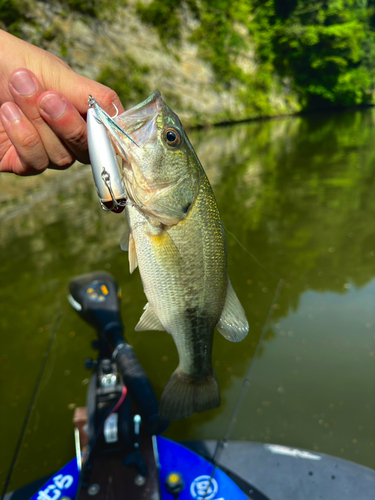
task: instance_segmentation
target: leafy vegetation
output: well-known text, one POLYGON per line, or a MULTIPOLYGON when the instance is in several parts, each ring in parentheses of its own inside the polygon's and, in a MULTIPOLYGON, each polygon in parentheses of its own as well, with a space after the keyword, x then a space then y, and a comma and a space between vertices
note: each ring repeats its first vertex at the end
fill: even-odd
MULTIPOLYGON (((279 114, 285 112, 373 104, 375 100, 375 0, 142 0, 136 4, 136 11, 141 22, 154 27, 163 46, 178 59, 180 42, 187 39, 198 46, 198 56, 211 65, 214 75, 213 87, 219 92, 228 89, 242 106, 242 116, 251 117, 279 114)), ((128 72, 115 79, 109 66, 103 70, 101 81, 110 82, 132 102, 139 94, 139 88, 144 82, 143 75, 148 72, 129 58, 126 65, 135 71, 134 77, 128 72)), ((74 11, 87 18, 104 18, 126 4, 126 0, 67 0, 63 5, 64 12, 74 11)), ((27 0, 0 0, 0 24, 12 33, 18 35, 21 23, 36 21, 27 18, 31 9, 25 7, 27 0)), ((56 32, 48 29, 44 32, 47 39, 56 36, 56 32)), ((234 114, 224 112, 223 121, 234 114)))
POLYGON ((19 33, 19 24, 26 19, 24 12, 26 12, 26 2, 23 0, 0 0, 0 27, 4 26, 11 33, 17 36, 19 33))
POLYGON ((280 76, 290 76, 299 95, 303 109, 316 109, 334 106, 345 106, 371 103, 374 84, 373 59, 375 52, 373 24, 371 24, 374 8, 368 0, 322 0, 317 2, 297 0, 256 0, 258 10, 262 11, 264 24, 270 35, 271 44, 268 56, 280 76))
POLYGON ((190 39, 198 44, 200 56, 211 63, 218 87, 235 87, 248 112, 266 114, 271 111, 270 96, 275 85, 282 86, 287 100, 291 90, 297 93, 301 109, 315 109, 372 103, 375 83, 375 33, 375 0, 251 0, 231 0, 173 1, 154 0, 146 6, 139 2, 138 9, 142 21, 155 26, 164 44, 178 41, 185 22, 187 10, 194 21, 190 39), (253 56, 256 67, 246 64, 253 56))
POLYGON ((103 13, 110 11, 115 11, 120 4, 125 4, 125 1, 119 0, 67 0, 66 5, 73 11, 95 18, 100 18, 103 13))
POLYGON ((123 55, 105 66, 102 70, 98 78, 99 82, 110 87, 115 90, 124 106, 133 105, 144 99, 149 92, 149 87, 145 78, 149 73, 149 69, 146 65, 141 65, 129 55, 123 55))

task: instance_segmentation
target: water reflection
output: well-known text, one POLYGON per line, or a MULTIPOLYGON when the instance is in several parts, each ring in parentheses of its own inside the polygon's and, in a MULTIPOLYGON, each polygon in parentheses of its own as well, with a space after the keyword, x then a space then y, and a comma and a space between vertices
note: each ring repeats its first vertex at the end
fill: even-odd
MULTIPOLYGON (((241 345, 231 344, 219 335, 215 338, 213 358, 223 396, 223 407, 174 424, 168 434, 175 438, 218 438, 223 434, 241 385, 241 380, 252 357, 280 276, 287 282, 274 311, 274 321, 267 334, 266 346, 257 362, 259 366, 258 378, 236 426, 235 437, 279 442, 311 448, 316 444, 321 451, 340 455, 344 440, 356 439, 353 428, 363 426, 363 449, 347 451, 345 457, 373 466, 369 451, 374 432, 350 412, 345 413, 346 428, 324 445, 326 419, 313 417, 328 412, 311 409, 311 388, 327 384, 329 394, 344 391, 358 395, 358 385, 348 386, 346 360, 337 368, 334 387, 326 370, 319 379, 310 370, 306 392, 306 380, 294 375, 295 390, 290 392, 284 405, 274 399, 285 397, 279 392, 272 396, 280 367, 277 363, 288 357, 280 339, 288 341, 293 352, 300 348, 301 336, 287 336, 293 328, 285 325, 309 305, 313 292, 327 304, 326 319, 329 329, 308 324, 308 318, 301 318, 299 330, 308 330, 315 347, 314 352, 306 346, 302 364, 323 361, 328 366, 337 366, 342 328, 338 320, 352 303, 355 318, 363 314, 354 306, 356 289, 368 298, 373 291, 369 284, 375 275, 375 201, 374 197, 375 113, 370 111, 288 118, 192 132, 190 137, 213 185, 227 233, 229 275, 249 318, 250 334, 241 345), (266 428, 254 423, 253 415, 259 408, 270 417, 266 428), (347 298, 342 310, 332 307, 327 292, 333 297, 347 298), (299 426, 302 431, 281 432, 279 427, 285 423, 293 429, 299 426), (337 340, 333 343, 328 340, 332 334, 337 340)), ((2 352, 1 424, 6 452, 0 459, 0 478, 4 480, 36 379, 55 313, 62 311, 64 318, 23 443, 12 485, 18 486, 56 469, 74 454, 71 419, 74 405, 84 405, 87 375, 83 367, 93 333, 70 311, 66 301, 67 282, 71 276, 97 269, 108 269, 116 276, 124 292, 123 312, 128 334, 159 395, 176 366, 177 357, 173 341, 167 334, 156 332, 133 332, 146 302, 138 274, 128 275, 127 255, 118 248, 123 229, 121 216, 101 212, 88 168, 75 166, 70 173, 52 172, 42 180, 0 177, 3 193, 12 193, 0 199, 1 234, 0 247, 2 352), (32 188, 30 195, 24 186, 32 188)), ((363 405, 369 404, 370 371, 368 347, 357 353, 350 370, 363 374, 363 405)), ((374 338, 374 317, 367 320, 365 346, 374 338)), ((324 390, 319 389, 315 400, 326 403, 324 390)), ((357 327, 344 335, 361 337, 357 327)))
POLYGON ((232 438, 271 442, 304 447, 350 459, 374 467, 375 435, 374 413, 375 409, 374 395, 375 388, 374 367, 374 334, 375 316, 373 302, 375 291, 375 279, 363 287, 358 289, 351 283, 346 294, 328 292, 320 293, 308 291, 301 294, 299 308, 294 312, 274 323, 275 340, 264 349, 264 356, 255 366, 251 384, 237 419, 232 438))

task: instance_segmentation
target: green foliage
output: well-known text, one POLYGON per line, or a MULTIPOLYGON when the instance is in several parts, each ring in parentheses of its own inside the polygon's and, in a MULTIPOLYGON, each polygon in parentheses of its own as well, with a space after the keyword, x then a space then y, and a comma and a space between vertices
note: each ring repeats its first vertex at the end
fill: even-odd
POLYGON ((372 90, 374 86, 373 56, 374 52, 374 33, 371 28, 371 17, 373 10, 367 7, 367 2, 351 0, 323 0, 316 2, 300 0, 286 2, 285 0, 256 1, 258 9, 262 12, 269 39, 260 41, 260 45, 265 44, 264 50, 268 50, 270 59, 279 75, 290 77, 300 97, 303 109, 316 109, 334 106, 345 106, 371 103, 372 99, 372 90), (289 9, 283 8, 287 2, 289 9))
MULTIPOLYGON (((179 58, 180 41, 187 39, 198 46, 198 55, 212 67, 214 77, 212 85, 218 92, 229 91, 243 107, 241 116, 253 117, 277 114, 292 110, 313 110, 334 107, 373 104, 375 100, 375 0, 152 0, 148 3, 140 0, 135 8, 141 21, 155 28, 165 49, 179 58), (276 102, 275 96, 282 96, 276 102)), ((147 72, 136 64, 134 60, 127 59, 126 64, 135 69, 134 76, 124 75, 121 64, 115 63, 117 74, 122 74, 121 78, 111 74, 109 67, 104 69, 103 77, 107 82, 111 81, 130 101, 143 94, 143 75, 147 72)), ((0 21, 9 32, 20 36, 20 27, 31 10, 25 7, 27 0, 0 0, 0 21)), ((67 0, 64 4, 69 9, 86 17, 101 18, 114 11, 127 0, 67 0)), ((234 118, 232 110, 227 109, 219 119, 226 121, 234 118)), ((48 28, 43 35, 47 42, 56 36, 55 31, 48 28)), ((67 49, 66 44, 62 48, 62 54, 66 55, 67 49)))
POLYGON ((179 11, 182 5, 182 0, 167 0, 163 1, 157 0, 153 0, 150 4, 146 6, 142 2, 138 2, 137 7, 137 13, 142 21, 155 27, 157 31, 161 41, 165 44, 170 41, 179 41, 180 37, 181 25, 179 11))
POLYGON ((17 21, 21 14, 20 7, 19 3, 15 0, 0 0, 0 20, 7 25, 9 25, 17 21))
POLYGON ((0 26, 3 25, 9 33, 11 33, 16 36, 19 36, 19 24, 26 19, 24 12, 27 12, 26 6, 26 2, 23 0, 0 0, 0 26))
POLYGON ((267 62, 262 65, 255 55, 256 68, 251 63, 252 51, 254 44, 248 32, 248 25, 251 18, 251 4, 242 0, 221 0, 219 4, 214 1, 206 0, 201 3, 200 24, 191 35, 190 40, 198 44, 200 57, 211 64, 216 78, 216 87, 218 91, 231 88, 233 92, 245 107, 246 116, 271 115, 273 111, 269 98, 272 88, 275 84, 272 73, 267 62))
POLYGON ((118 95, 124 106, 133 105, 146 98, 150 92, 149 86, 144 78, 149 74, 149 67, 139 64, 130 55, 125 55, 120 58, 115 59, 112 63, 104 66, 98 79, 99 82, 112 88, 118 95))
POLYGON ((155 27, 162 42, 165 46, 169 42, 179 42, 181 37, 181 27, 183 22, 181 13, 188 11, 198 20, 200 17, 200 9, 197 4, 196 0, 153 0, 146 6, 141 0, 137 4, 137 13, 142 21, 147 24, 151 25, 155 27))
POLYGON ((200 56, 211 64, 215 75, 217 89, 233 87, 237 88, 237 95, 245 105, 248 115, 273 114, 269 95, 279 87, 277 93, 288 91, 286 84, 290 82, 289 89, 298 93, 302 109, 316 109, 337 106, 346 106, 372 103, 375 83, 375 0, 249 0, 204 0, 200 2, 177 0, 153 0, 148 6, 139 3, 138 12, 142 21, 155 26, 164 45, 178 41, 186 18, 185 13, 189 11, 196 22, 190 37, 198 46, 200 56), (256 68, 248 69, 240 60, 247 57, 255 47, 253 58, 256 68))
POLYGON ((67 44, 63 42, 61 45, 60 50, 61 56, 64 58, 68 56, 68 48, 67 44))
POLYGON ((243 80, 243 72, 236 63, 236 59, 241 52, 248 50, 248 42, 236 28, 235 21, 239 21, 248 15, 248 10, 245 5, 241 0, 234 1, 226 0, 222 0, 219 7, 216 2, 208 1, 203 2, 204 9, 201 14, 200 24, 191 36, 191 40, 199 44, 199 52, 202 58, 210 62, 219 81, 224 84, 229 85, 232 80, 243 80))
MULTIPOLYGON (((269 102, 269 95, 274 84, 274 80, 268 66, 259 67, 256 75, 253 67, 248 67, 246 63, 249 59, 249 53, 252 49, 253 43, 248 34, 247 22, 251 16, 251 3, 240 0, 203 0, 197 4, 194 0, 185 1, 181 0, 153 0, 149 5, 138 4, 137 11, 142 21, 152 25, 156 28, 163 44, 172 50, 178 48, 178 43, 181 38, 182 27, 190 29, 190 41, 198 45, 198 53, 200 57, 211 65, 215 76, 214 87, 218 91, 231 89, 245 106, 247 116, 256 116, 268 114, 272 114, 272 107, 269 102), (194 21, 192 29, 186 21, 186 15, 187 11, 194 21), (241 58, 245 60, 245 64, 240 62, 241 58)), ((229 116, 223 116, 223 120, 227 120, 229 116)))
POLYGON ((115 12, 120 4, 125 4, 125 2, 121 0, 67 0, 66 4, 67 4, 70 9, 76 12, 95 18, 99 18, 105 13, 109 11, 115 12))
MULTIPOLYGON (((28 23, 38 27, 38 25, 34 17, 32 4, 27 0, 0 0, 0 28, 4 29, 13 35, 21 37, 21 27, 23 23, 28 23)), ((88 17, 101 19, 107 17, 109 13, 115 13, 119 6, 126 5, 126 0, 68 0, 61 2, 64 9, 61 13, 61 18, 66 17, 69 10, 88 17)), ((43 35, 43 40, 48 41, 53 40, 56 36, 55 25, 44 30, 43 35)), ((67 50, 66 46, 61 49, 62 55, 66 55, 67 50)))

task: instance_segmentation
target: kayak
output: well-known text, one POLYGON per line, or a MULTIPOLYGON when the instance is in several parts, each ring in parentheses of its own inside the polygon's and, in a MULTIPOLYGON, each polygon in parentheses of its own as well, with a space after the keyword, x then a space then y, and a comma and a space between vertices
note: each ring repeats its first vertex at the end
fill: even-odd
POLYGON ((272 444, 229 441, 195 441, 180 443, 161 436, 170 423, 158 416, 158 402, 149 379, 123 335, 124 329, 120 314, 121 292, 113 276, 106 272, 96 272, 76 277, 71 281, 69 301, 80 316, 94 327, 98 335, 96 346, 98 350, 97 360, 91 363, 92 373, 87 392, 87 406, 76 409, 74 420, 75 428, 76 456, 53 475, 5 495, 4 500, 118 500, 122 499, 141 500, 246 500, 310 500, 314 499, 329 500, 372 500, 375 489, 375 471, 352 462, 320 453, 272 444))
MULTIPOLYGON (((229 441, 207 492, 206 500, 252 499, 257 500, 309 500, 314 499, 331 500, 335 499, 350 500, 372 500, 375 486, 375 471, 368 468, 343 459, 319 453, 276 445, 250 442, 229 441)), ((180 444, 158 435, 157 442, 159 457, 159 476, 160 490, 156 490, 159 496, 148 496, 149 499, 171 500, 175 498, 182 500, 202 500, 213 471, 213 463, 207 458, 212 456, 217 445, 217 441, 197 441, 180 444), (167 490, 166 481, 171 474, 182 476, 183 488, 177 497, 167 490)), ((42 485, 38 482, 6 495, 4 500, 21 500, 74 499, 76 494, 79 481, 79 471, 75 457, 42 485)), ((87 490, 87 498, 105 499, 106 484, 92 483, 87 490)), ((123 491, 129 492, 129 484, 123 491)), ((126 498, 122 495, 118 498, 126 498)))

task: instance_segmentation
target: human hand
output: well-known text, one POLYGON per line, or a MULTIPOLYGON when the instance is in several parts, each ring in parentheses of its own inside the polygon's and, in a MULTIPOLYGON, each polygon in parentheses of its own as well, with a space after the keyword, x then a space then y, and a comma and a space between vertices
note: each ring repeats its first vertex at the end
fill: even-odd
POLYGON ((76 159, 83 163, 89 163, 87 143, 87 129, 84 117, 86 116, 88 95, 92 94, 98 102, 109 114, 113 114, 115 104, 121 114, 123 108, 116 93, 107 87, 77 74, 59 58, 43 50, 31 45, 0 30, 0 119, 0 172, 11 172, 21 175, 33 175, 41 173, 47 168, 64 169, 73 164, 76 159))

